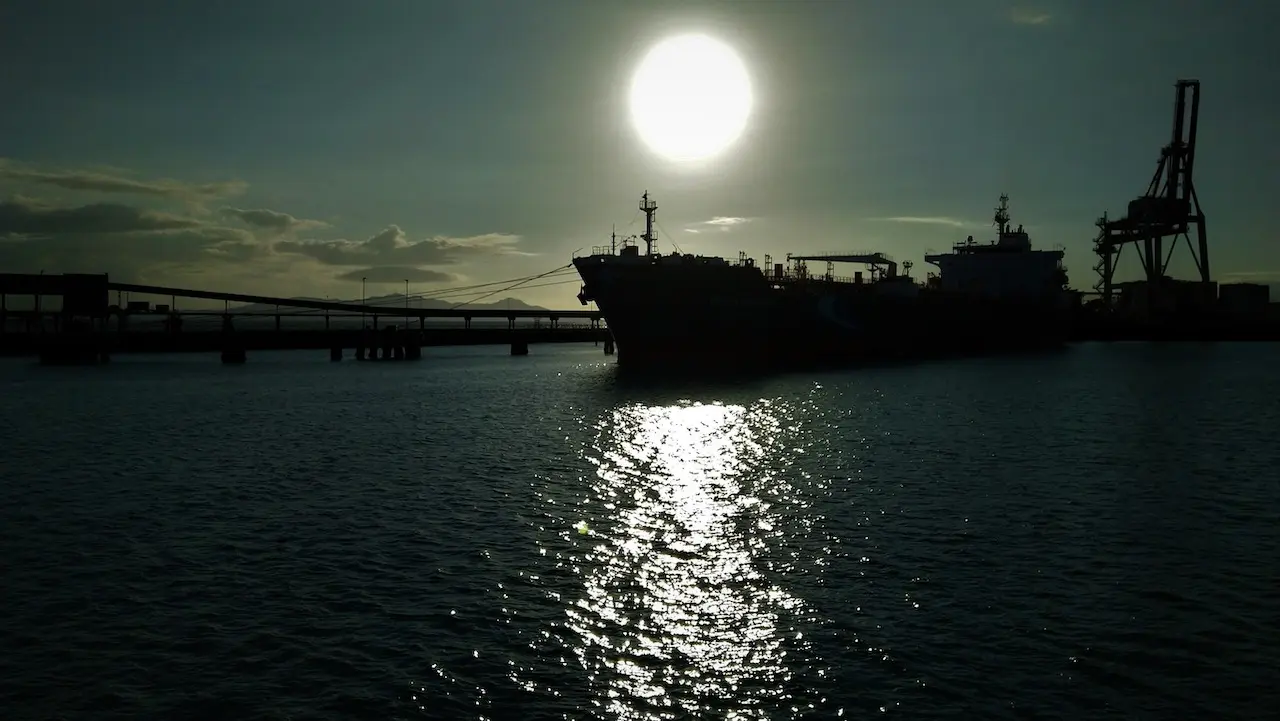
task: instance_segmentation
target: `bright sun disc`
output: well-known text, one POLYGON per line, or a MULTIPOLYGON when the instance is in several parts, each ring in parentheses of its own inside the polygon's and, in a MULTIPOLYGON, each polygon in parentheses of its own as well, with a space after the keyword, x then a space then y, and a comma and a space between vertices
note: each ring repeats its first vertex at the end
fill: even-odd
POLYGON ((734 142, 744 130, 752 105, 752 90, 746 68, 732 49, 723 43, 703 35, 686 35, 663 41, 650 50, 641 63, 633 79, 630 95, 630 111, 635 128, 644 142, 656 153, 671 160, 684 161, 704 159, 718 153, 734 142))

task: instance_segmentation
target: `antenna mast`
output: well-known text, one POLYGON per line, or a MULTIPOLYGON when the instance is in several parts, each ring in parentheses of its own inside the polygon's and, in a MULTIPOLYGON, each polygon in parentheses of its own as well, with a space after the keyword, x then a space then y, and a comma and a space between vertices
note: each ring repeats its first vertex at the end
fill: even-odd
POLYGON ((994 223, 998 228, 999 235, 1003 235, 1007 232, 1010 219, 1008 208, 1008 202, 1009 198, 1007 194, 1000 195, 1000 205, 996 209, 994 217, 994 223))
POLYGON ((656 201, 650 200, 647 190, 643 194, 639 208, 646 214, 646 230, 644 235, 642 236, 646 244, 646 255, 653 255, 653 245, 656 239, 653 231, 654 217, 657 207, 656 201))

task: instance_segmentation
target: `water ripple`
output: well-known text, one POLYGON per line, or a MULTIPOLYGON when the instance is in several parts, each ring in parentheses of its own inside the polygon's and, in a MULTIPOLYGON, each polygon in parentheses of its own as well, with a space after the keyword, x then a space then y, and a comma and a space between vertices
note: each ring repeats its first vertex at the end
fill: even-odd
POLYGON ((359 719, 798 719, 899 715, 912 718, 1262 718, 1280 702, 1272 677, 1280 662, 1280 502, 1274 429, 1280 426, 1274 345, 1087 345, 1057 356, 942 363, 707 384, 620 378, 594 349, 542 349, 516 360, 487 349, 441 349, 415 365, 328 364, 322 355, 262 354, 244 368, 161 357, 85 371, 2 365, 5 503, 0 509, 0 581, 6 590, 0 626, 0 702, 9 718, 359 719))

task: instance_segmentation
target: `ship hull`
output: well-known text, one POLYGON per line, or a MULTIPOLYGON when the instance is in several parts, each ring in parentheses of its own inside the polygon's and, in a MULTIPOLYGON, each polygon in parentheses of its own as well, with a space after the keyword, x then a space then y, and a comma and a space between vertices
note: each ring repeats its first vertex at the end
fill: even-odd
POLYGON ((817 282, 771 285, 757 269, 733 266, 681 269, 638 265, 633 268, 619 268, 584 262, 577 265, 584 282, 583 300, 596 302, 614 338, 619 364, 632 368, 670 369, 688 367, 784 369, 1028 350, 1065 345, 1070 333, 1066 309, 1051 301, 989 300, 951 292, 924 290, 902 297, 875 286, 817 282))

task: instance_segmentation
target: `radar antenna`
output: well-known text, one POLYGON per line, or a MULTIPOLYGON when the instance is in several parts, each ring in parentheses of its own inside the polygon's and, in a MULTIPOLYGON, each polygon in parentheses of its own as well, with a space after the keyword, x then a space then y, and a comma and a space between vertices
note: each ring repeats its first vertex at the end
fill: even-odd
POLYGON ((639 208, 645 213, 646 219, 646 230, 644 235, 642 236, 646 244, 646 255, 653 255, 653 245, 656 239, 653 229, 654 223, 654 217, 657 207, 656 201, 651 201, 647 190, 643 193, 639 208))

